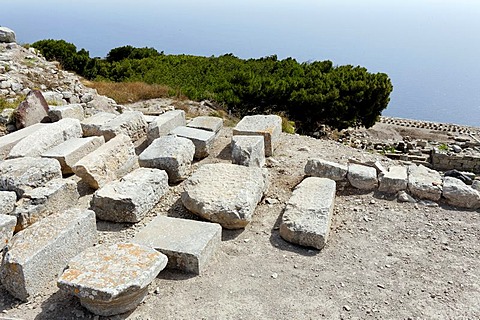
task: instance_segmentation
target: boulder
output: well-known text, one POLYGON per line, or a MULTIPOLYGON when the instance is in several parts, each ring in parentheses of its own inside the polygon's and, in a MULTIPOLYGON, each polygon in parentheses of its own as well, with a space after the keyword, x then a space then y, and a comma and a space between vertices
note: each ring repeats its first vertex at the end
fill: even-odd
POLYGON ((110 316, 127 312, 136 308, 144 299, 148 292, 148 286, 167 265, 167 257, 154 249, 136 244, 128 243, 118 243, 111 245, 102 245, 90 248, 75 257, 68 263, 68 267, 58 280, 57 285, 63 291, 78 297, 82 305, 92 313, 103 316, 110 316))
POLYGON ((19 201, 13 214, 17 219, 16 231, 22 230, 45 217, 57 212, 61 212, 75 205, 80 196, 77 190, 77 183, 70 179, 54 179, 46 183, 45 186, 33 189, 24 193, 22 197, 19 201))
POLYGON ((0 160, 5 159, 8 155, 13 147, 19 142, 31 134, 48 125, 43 123, 37 123, 22 129, 13 132, 6 135, 0 137, 0 160))
POLYGON ((452 177, 448 176, 444 178, 443 185, 443 196, 447 201, 451 205, 464 208, 476 209, 480 207, 480 192, 472 188, 463 182, 459 179, 452 177))
POLYGON ((0 27, 0 43, 14 43, 16 42, 16 38, 15 33, 14 31, 6 27, 0 27))
POLYGON ((412 197, 405 191, 399 191, 397 195, 397 201, 401 203, 407 202, 410 203, 416 203, 416 200, 412 197))
POLYGON ((476 190, 480 192, 480 180, 474 180, 472 183, 471 187, 476 190))
POLYGON ((282 219, 280 227, 280 234, 282 238, 289 242, 309 247, 313 247, 320 250, 324 247, 328 239, 333 212, 335 199, 336 184, 333 180, 325 178, 309 177, 301 182, 294 190, 291 197, 287 203, 282 219))
POLYGON ((177 127, 170 132, 170 134, 179 136, 180 137, 186 138, 192 141, 195 147, 195 151, 194 158, 199 160, 208 156, 212 147, 216 137, 214 132, 207 131, 199 129, 191 128, 184 126, 180 126, 182 127, 177 127))
POLYGON ((16 128, 21 129, 37 123, 44 122, 50 122, 50 118, 48 117, 48 113, 49 107, 45 99, 42 94, 39 90, 33 90, 28 93, 25 99, 17 108, 14 115, 16 123, 16 128))
POLYGON ((76 119, 66 118, 37 130, 16 144, 11 150, 7 158, 30 157, 38 157, 45 152, 69 139, 82 137, 82 131, 79 120, 76 119))
POLYGON ((69 174, 73 173, 72 167, 81 159, 85 156, 99 148, 99 147, 105 143, 104 136, 91 136, 93 137, 79 138, 74 138, 70 139, 51 149, 42 154, 42 157, 56 159, 60 163, 63 174, 69 174))
POLYGON ((106 142, 118 135, 123 134, 129 136, 133 142, 140 140, 146 136, 147 124, 142 113, 138 111, 128 111, 119 115, 103 124, 99 128, 101 135, 103 135, 106 142))
POLYGON ((217 135, 222 128, 223 126, 223 119, 218 117, 210 116, 198 116, 188 123, 187 126, 188 127, 210 131, 214 132, 217 135))
POLYGON ((10 241, 13 235, 14 231, 17 221, 16 222, 16 217, 9 215, 4 214, 0 214, 0 251, 2 251, 5 245, 7 245, 10 241))
POLYGON ((306 164, 304 171, 305 171, 305 175, 310 176, 316 177, 327 178, 333 180, 337 182, 347 182, 347 176, 348 168, 347 166, 321 159, 309 159, 306 164))
POLYGON ((0 215, 7 215, 13 212, 15 208, 17 197, 16 193, 12 191, 0 191, 0 215))
POLYGON ((282 130, 282 120, 280 116, 274 115, 255 115, 251 116, 246 116, 234 127, 233 131, 233 135, 264 136, 265 156, 269 157, 273 155, 274 150, 277 146, 282 130))
POLYGON ((84 157, 75 164, 72 168, 73 172, 93 188, 96 189, 102 187, 111 181, 117 180, 138 166, 138 163, 133 144, 128 136, 120 134, 84 157))
POLYGON ((192 141, 186 138, 170 135, 172 136, 163 136, 154 140, 139 156, 138 162, 141 167, 154 168, 164 170, 167 172, 170 184, 186 179, 187 177, 188 170, 193 160, 195 152, 195 146, 192 141))
POLYGON ((99 112, 90 117, 85 119, 81 122, 81 126, 83 131, 83 135, 86 137, 95 136, 102 136, 101 127, 109 121, 116 117, 116 115, 112 113, 104 112, 99 112))
POLYGON ((147 136, 149 143, 158 138, 162 136, 168 135, 171 131, 177 127, 186 125, 185 114, 184 110, 174 110, 163 113, 159 116, 152 122, 148 125, 147 136))
POLYGON ((268 170, 259 168, 240 166, 232 164, 216 163, 218 164, 206 164, 199 168, 190 178, 185 181, 185 190, 181 195, 182 202, 186 208, 195 214, 207 220, 221 224, 223 228, 232 229, 244 228, 251 220, 255 209, 258 203, 262 198, 268 187, 268 170))
POLYGON ((391 194, 395 194, 400 191, 407 189, 408 179, 407 168, 402 166, 391 166, 388 172, 384 173, 380 180, 379 189, 380 192, 390 193, 391 194))
POLYGON ((15 191, 19 199, 28 189, 44 186, 49 181, 53 179, 62 177, 60 165, 57 160, 51 159, 36 158, 24 157, 26 158, 11 159, 0 162, 0 191, 15 191))
POLYGON ((166 172, 158 169, 144 168, 138 168, 121 179, 108 183, 94 193, 91 203, 91 207, 95 212, 98 219, 116 222, 123 222, 136 223, 143 219, 146 214, 156 205, 161 198, 168 190, 168 177, 166 172))
POLYGON ((440 175, 437 171, 432 170, 422 165, 413 165, 408 167, 408 189, 409 193, 415 197, 428 200, 437 201, 440 199, 442 191, 442 179, 440 175))
POLYGON ((232 156, 232 163, 246 166, 263 167, 265 164, 264 138, 260 136, 233 136, 231 144, 232 156))
POLYGON ((358 164, 350 163, 348 166, 348 171, 347 176, 348 180, 352 186, 358 189, 363 190, 373 190, 377 188, 378 184, 377 176, 377 172, 375 168, 358 164))
POLYGON ((81 104, 68 104, 70 105, 66 105, 58 107, 50 107, 49 110, 48 114, 51 120, 54 122, 58 121, 65 118, 72 118, 77 119, 80 121, 84 120, 85 117, 84 110, 81 104))
POLYGON ((220 245, 221 241, 222 227, 218 224, 214 223, 168 217, 164 216, 158 216, 136 234, 132 242, 151 247, 165 254, 168 258, 167 268, 176 269, 185 272, 196 274, 200 274, 206 270, 209 261, 220 245))
POLYGON ((75 209, 48 216, 30 227, 17 233, 12 239, 8 246, 8 250, 2 260, 2 271, 0 275, 3 286, 15 297, 26 302, 28 299, 44 292, 46 288, 51 286, 66 267, 69 260, 96 242, 96 225, 94 211, 75 209))

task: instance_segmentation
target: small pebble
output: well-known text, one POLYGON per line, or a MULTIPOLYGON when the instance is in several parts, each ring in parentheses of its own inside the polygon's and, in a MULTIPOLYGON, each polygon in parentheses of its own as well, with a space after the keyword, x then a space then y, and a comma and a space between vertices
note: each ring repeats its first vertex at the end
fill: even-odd
POLYGON ((385 286, 382 284, 377 284, 377 288, 378 287, 382 289, 385 289, 385 286))
POLYGON ((343 306, 344 310, 349 311, 351 310, 351 307, 349 305, 345 305, 343 306))
POLYGON ((274 279, 277 279, 278 278, 278 274, 276 273, 274 273, 270 276, 274 279))

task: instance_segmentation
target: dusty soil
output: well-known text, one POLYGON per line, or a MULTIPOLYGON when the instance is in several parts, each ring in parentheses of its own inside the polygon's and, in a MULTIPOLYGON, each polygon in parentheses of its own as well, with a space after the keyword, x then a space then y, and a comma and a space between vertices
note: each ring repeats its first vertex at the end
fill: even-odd
MULTIPOLYGON (((380 159, 387 167, 395 162, 382 157, 347 147, 337 142, 284 134, 273 159, 268 161, 271 185, 265 198, 258 206, 252 223, 240 231, 223 231, 222 242, 207 271, 200 276, 193 276, 174 271, 162 271, 150 288, 150 293, 142 304, 131 313, 113 317, 111 319, 449 319, 480 319, 480 212, 461 210, 441 204, 435 207, 420 204, 400 203, 376 193, 360 193, 350 190, 337 192, 334 216, 329 241, 322 251, 296 246, 283 241, 277 230, 284 206, 291 194, 292 188, 302 180, 304 165, 309 157, 318 157, 343 163, 352 158, 363 161, 380 159)), ((20 303, 0 287, 0 309, 6 319, 99 319, 81 307, 77 299, 60 293, 54 283, 30 303, 20 303)), ((98 222, 99 244, 127 241, 156 215, 162 215, 198 219, 185 210, 179 199, 183 184, 171 186, 170 191, 142 222, 134 225, 98 222)), ((229 162, 231 128, 225 128, 222 133, 211 156, 194 164, 192 170, 205 163, 229 162)), ((87 207, 92 191, 88 189, 80 204, 87 207)))

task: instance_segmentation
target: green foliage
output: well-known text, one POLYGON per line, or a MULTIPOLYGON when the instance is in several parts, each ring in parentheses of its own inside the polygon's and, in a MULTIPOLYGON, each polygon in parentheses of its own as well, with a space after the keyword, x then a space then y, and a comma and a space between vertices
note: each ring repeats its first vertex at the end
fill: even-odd
POLYGON ((449 150, 449 148, 447 144, 443 143, 438 146, 438 150, 443 151, 445 152, 449 150))

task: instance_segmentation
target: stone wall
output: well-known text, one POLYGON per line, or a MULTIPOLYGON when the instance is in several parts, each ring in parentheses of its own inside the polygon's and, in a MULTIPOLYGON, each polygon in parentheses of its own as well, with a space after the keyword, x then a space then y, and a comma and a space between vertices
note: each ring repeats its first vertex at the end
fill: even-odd
POLYGON ((456 169, 460 171, 470 171, 476 173, 480 173, 480 155, 472 155, 454 154, 440 153, 433 150, 431 156, 431 163, 433 168, 437 170, 447 170, 456 169))

